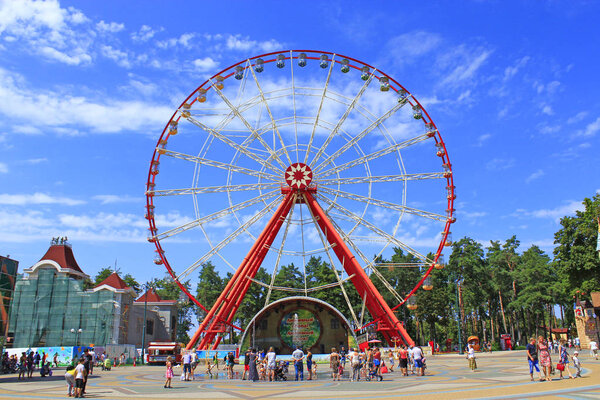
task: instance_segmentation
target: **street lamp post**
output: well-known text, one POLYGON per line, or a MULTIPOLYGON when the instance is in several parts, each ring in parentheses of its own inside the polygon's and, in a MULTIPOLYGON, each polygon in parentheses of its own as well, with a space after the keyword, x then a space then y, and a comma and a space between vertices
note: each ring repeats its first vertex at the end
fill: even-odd
POLYGON ((456 282, 456 301, 457 315, 458 337, 459 354, 461 355, 464 354, 462 344, 461 320, 459 293, 459 286, 462 280, 458 279, 454 282, 456 282))
POLYGON ((83 330, 80 328, 76 329, 72 328, 70 330, 71 333, 75 333, 76 335, 76 337, 75 346, 79 346, 79 335, 83 330))
POLYGON ((148 291, 151 286, 147 283, 143 285, 145 290, 144 299, 144 310, 143 319, 142 340, 142 348, 141 350, 142 364, 145 364, 144 354, 145 352, 145 343, 146 333, 147 319, 146 321, 147 313, 147 307, 148 291))

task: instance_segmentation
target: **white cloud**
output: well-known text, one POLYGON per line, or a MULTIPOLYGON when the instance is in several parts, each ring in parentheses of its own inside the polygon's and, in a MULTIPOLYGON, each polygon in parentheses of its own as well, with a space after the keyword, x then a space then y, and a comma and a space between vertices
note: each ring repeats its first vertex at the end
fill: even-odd
POLYGON ((34 204, 55 204, 71 206, 84 204, 85 201, 73 199, 65 197, 57 197, 42 193, 35 193, 33 194, 0 194, 0 204, 7 205, 15 205, 22 206, 34 204))
POLYGON ((600 130, 600 118, 599 116, 596 120, 588 124, 585 128, 580 134, 581 135, 587 137, 595 136, 600 130))
POLYGON ((520 69, 525 66, 530 59, 530 57, 528 56, 524 56, 516 62, 514 66, 510 66, 505 68, 504 75, 504 81, 506 81, 510 79, 514 76, 516 75, 519 70, 520 69))
POLYGON ((113 22, 107 23, 102 20, 96 24, 96 26, 99 31, 116 33, 122 31, 125 27, 123 23, 117 23, 113 22))
POLYGON ((0 68, 0 113, 9 118, 25 121, 30 125, 38 128, 45 127, 51 127, 57 132, 63 132, 67 134, 77 134, 79 130, 89 130, 93 132, 108 133, 113 133, 125 131, 136 131, 146 133, 158 126, 163 125, 173 112, 171 107, 138 101, 128 101, 120 99, 113 99, 99 96, 99 100, 57 92, 34 90, 28 88, 24 80, 20 75, 14 74, 0 68))
POLYGON ((92 197, 92 199, 100 201, 103 204, 126 203, 135 202, 142 202, 141 198, 127 196, 117 195, 97 195, 92 197))
POLYGON ((260 41, 252 40, 247 36, 238 35, 229 35, 226 40, 226 46, 229 50, 244 51, 249 51, 253 50, 257 51, 268 52, 275 51, 283 49, 283 44, 273 39, 265 41, 260 41))
POLYGON ((555 133, 561 130, 562 127, 559 125, 550 126, 548 125, 544 125, 539 128, 540 133, 544 134, 548 134, 555 133))
POLYGON ((585 111, 581 111, 574 116, 568 119, 566 123, 571 124, 579 122, 583 120, 588 114, 589 113, 585 111))
POLYGON ((386 45, 387 51, 390 57, 390 61, 397 65, 400 65, 412 62, 416 58, 429 53, 437 48, 441 44, 442 40, 438 34, 424 31, 414 31, 416 32, 405 33, 390 39, 386 45))
POLYGON ((108 58, 116 62, 120 66, 126 68, 131 68, 131 63, 129 59, 129 55, 125 52, 115 48, 109 45, 102 45, 100 48, 103 55, 108 58))
POLYGON ((218 63, 210 57, 201 58, 193 60, 193 65, 200 71, 209 71, 214 70, 218 67, 218 63))
POLYGON ((142 25, 142 26, 138 32, 135 32, 131 34, 131 38, 135 41, 145 42, 151 39, 157 33, 163 30, 163 28, 156 30, 147 25, 142 25))
POLYGON ((574 215, 576 211, 582 211, 584 207, 581 201, 568 201, 562 205, 552 209, 542 209, 530 212, 525 212, 526 215, 532 216, 538 218, 549 218, 554 220, 557 222, 564 216, 574 215))
POLYGON ((485 142, 489 140, 492 136, 491 134, 487 133, 479 136, 476 142, 475 146, 478 147, 482 147, 484 143, 485 142))
POLYGON ((542 113, 543 113, 550 116, 554 114, 554 112, 551 106, 547 105, 543 105, 542 108, 542 113))
POLYGON ((8 171, 8 166, 4 163, 0 162, 0 173, 8 173, 9 169, 8 171))
POLYGON ((525 181, 527 183, 529 183, 545 175, 545 173, 542 169, 538 169, 538 170, 528 176, 525 181))
POLYGON ((178 38, 172 38, 161 41, 159 41, 156 43, 159 48, 166 49, 180 46, 184 48, 190 48, 192 43, 192 39, 195 37, 196 33, 184 33, 178 38))
POLYGON ((45 162, 49 161, 48 160, 47 158, 32 158, 34 159, 30 159, 24 160, 24 162, 29 164, 33 164, 33 165, 45 162))
POLYGON ((87 17, 74 7, 62 8, 57 1, 43 1, 22 0, 0 2, 0 34, 18 39, 12 44, 23 50, 39 54, 48 59, 72 65, 89 64, 92 59, 89 53, 89 48, 93 33, 86 30, 78 31, 74 28, 88 21, 87 17))
POLYGON ((457 86, 463 82, 471 80, 479 69, 485 62, 491 54, 491 51, 485 50, 479 50, 478 54, 470 51, 468 52, 461 50, 461 54, 451 55, 452 56, 458 56, 457 58, 461 59, 458 64, 452 70, 441 82, 442 86, 448 85, 449 86, 457 86))

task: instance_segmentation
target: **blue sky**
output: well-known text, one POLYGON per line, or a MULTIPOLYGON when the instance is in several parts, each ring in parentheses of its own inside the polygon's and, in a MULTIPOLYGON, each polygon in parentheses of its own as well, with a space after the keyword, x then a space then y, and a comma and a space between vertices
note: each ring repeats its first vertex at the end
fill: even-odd
MULTIPOLYGON (((597 150, 600 133, 599 81, 597 77, 600 5, 590 1, 491 1, 437 2, 280 2, 136 2, 97 1, 59 2, 0 1, 0 253, 19 260, 23 269, 40 259, 54 236, 69 236, 80 266, 90 275, 117 261, 119 268, 142 281, 163 275, 163 268, 153 265, 154 249, 146 240, 148 224, 144 218, 145 186, 151 154, 166 123, 185 97, 211 75, 236 62, 267 52, 288 49, 317 49, 348 55, 377 67, 403 84, 426 108, 442 134, 452 161, 457 195, 457 222, 452 228, 454 239, 467 235, 479 241, 503 240, 516 233, 524 250, 533 243, 551 252, 559 218, 581 207, 580 201, 600 190, 597 150)), ((190 204, 170 204, 156 210, 163 227, 172 227, 189 220, 193 211, 190 204)), ((201 257, 191 239, 174 244, 174 259, 183 263, 201 257)), ((419 233, 415 225, 412 237, 420 251, 427 252, 436 236, 419 233)), ((406 169, 420 170, 414 163, 406 169)))

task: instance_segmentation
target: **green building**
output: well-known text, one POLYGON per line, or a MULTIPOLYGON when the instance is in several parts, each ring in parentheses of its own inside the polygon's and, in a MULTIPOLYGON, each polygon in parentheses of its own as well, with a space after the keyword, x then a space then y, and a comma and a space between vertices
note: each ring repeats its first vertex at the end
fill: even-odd
MULTIPOLYGON (((18 261, 6 257, 0 256, 0 341, 4 342, 7 338, 10 308, 17 278, 18 265, 18 261)), ((1 342, 0 347, 2 347, 1 342)))

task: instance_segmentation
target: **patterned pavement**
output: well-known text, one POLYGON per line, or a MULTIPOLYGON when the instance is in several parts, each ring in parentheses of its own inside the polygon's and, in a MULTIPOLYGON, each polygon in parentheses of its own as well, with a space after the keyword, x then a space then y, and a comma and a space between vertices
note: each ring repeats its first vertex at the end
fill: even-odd
MULTIPOLYGON (((173 379, 173 389, 164 389, 164 367, 123 367, 104 372, 98 370, 88 381, 88 398, 126 399, 136 398, 217 399, 306 399, 310 400, 331 399, 364 399, 435 398, 435 400, 468 399, 600 399, 600 361, 593 360, 585 353, 581 358, 584 369, 582 378, 559 380, 557 372, 552 382, 531 382, 524 351, 508 352, 478 355, 478 370, 474 373, 469 371, 465 357, 456 355, 442 355, 428 358, 427 377, 402 377, 396 372, 385 374, 383 382, 350 382, 346 379, 339 382, 332 382, 325 374, 325 365, 319 365, 318 381, 250 382, 238 379, 228 380, 221 374, 216 378, 210 379, 198 373, 195 381, 185 382, 173 379)), ((67 390, 61 370, 51 378, 41 378, 39 374, 29 381, 17 381, 15 376, 0 375, 0 399, 46 399, 65 398, 67 390)), ((241 369, 236 369, 237 376, 241 375, 241 369)))

